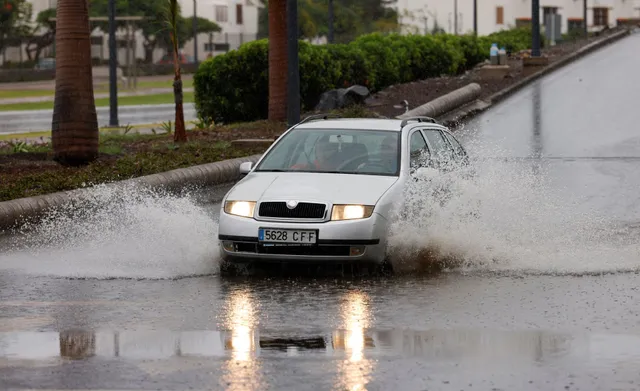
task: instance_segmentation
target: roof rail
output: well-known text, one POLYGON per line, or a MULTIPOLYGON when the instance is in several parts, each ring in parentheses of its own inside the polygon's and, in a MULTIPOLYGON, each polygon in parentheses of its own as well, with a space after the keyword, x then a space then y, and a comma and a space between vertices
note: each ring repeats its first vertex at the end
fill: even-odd
POLYGON ((339 115, 331 114, 317 114, 315 115, 311 115, 303 119, 298 123, 295 125, 299 125, 310 121, 317 120, 321 119, 326 120, 330 118, 343 118, 339 115))
POLYGON ((402 128, 407 125, 408 122, 414 120, 420 122, 428 122, 432 123, 437 124, 436 120, 430 117, 422 116, 414 116, 416 117, 411 117, 403 119, 400 126, 402 130, 402 128))

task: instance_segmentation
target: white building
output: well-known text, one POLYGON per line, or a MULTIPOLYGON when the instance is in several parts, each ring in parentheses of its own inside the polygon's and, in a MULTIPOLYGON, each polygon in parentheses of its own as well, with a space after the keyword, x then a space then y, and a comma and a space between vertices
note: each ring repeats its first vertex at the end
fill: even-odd
MULTIPOLYGON (((208 34, 199 34, 197 38, 199 61, 205 58, 210 54, 215 55, 236 49, 243 43, 255 40, 258 32, 258 16, 261 5, 258 0, 181 0, 182 16, 187 17, 193 17, 194 3, 196 7, 196 15, 213 21, 221 27, 222 31, 218 33, 208 34)), ((194 56, 194 40, 186 42, 184 49, 185 55, 194 56)))
MULTIPOLYGON (((196 0, 196 16, 208 19, 215 22, 222 28, 222 32, 211 34, 198 34, 198 59, 202 62, 210 53, 214 55, 238 48, 242 43, 256 39, 258 30, 258 16, 259 0, 196 0)), ((92 49, 92 58, 109 59, 108 34, 96 28, 92 32, 92 38, 94 42, 92 49)), ((22 48, 16 47, 6 48, 4 56, 0 56, 0 61, 27 61, 25 44, 22 48)), ((32 5, 33 23, 39 13, 47 9, 56 7, 57 0, 29 0, 32 5)), ((140 31, 135 31, 135 57, 142 61, 145 57, 144 46, 144 38, 140 31)), ((181 0, 180 5, 183 17, 193 17, 194 0, 181 0)), ((183 45, 183 53, 190 57, 194 55, 194 41, 190 40, 183 45)), ((123 66, 127 61, 127 49, 123 47, 118 47, 118 61, 123 66)), ((166 54, 164 49, 156 49, 153 54, 153 63, 159 60, 166 54)), ((117 40, 126 40, 126 32, 123 28, 117 32, 117 40)), ((52 50, 45 50, 42 55, 47 56, 51 55, 52 50)), ((131 61, 134 56, 130 55, 131 61)))
MULTIPOLYGON (((436 26, 448 33, 455 33, 457 23, 457 34, 463 34, 473 32, 473 0, 398 0, 398 11, 405 31, 421 33, 432 31, 436 26), (457 21, 455 16, 457 10, 457 21)), ((485 35, 498 31, 515 27, 520 22, 529 22, 532 14, 532 0, 477 0, 477 25, 479 35, 485 35)), ((615 27, 617 18, 640 18, 640 0, 587 0, 587 23, 589 28, 606 26, 615 27)), ((550 13, 560 14, 562 19, 562 33, 567 33, 570 24, 581 24, 583 17, 583 0, 540 0, 540 21, 544 24, 544 16, 550 13)))
MULTIPOLYGON (((183 17, 192 17, 195 3, 197 15, 215 22, 222 28, 222 32, 210 34, 198 34, 198 59, 201 61, 210 55, 217 55, 237 48, 243 43, 256 39, 258 30, 258 17, 261 4, 259 0, 179 0, 183 17)), ((466 34, 473 31, 473 0, 398 0, 397 6, 404 32, 424 33, 430 32, 437 27, 448 33, 466 34)), ((514 27, 521 23, 530 22, 532 0, 477 0, 478 35, 485 35, 501 30, 514 27)), ((640 18, 640 0, 587 0, 587 23, 590 28, 606 26, 615 27, 618 19, 640 18)), ((580 26, 583 18, 583 0, 540 0, 540 22, 544 23, 544 16, 550 13, 560 14, 562 22, 562 33, 566 33, 572 25, 580 26)), ((93 46, 92 57, 107 60, 109 55, 108 46, 108 35, 97 29, 91 34, 96 42, 103 42, 93 46)), ((0 60, 17 61, 27 60, 25 49, 15 48, 6 48, 4 55, 0 60)), ((39 12, 56 6, 56 0, 28 0, 32 3, 34 20, 39 12)), ((136 31, 136 58, 144 60, 143 36, 136 31)), ((184 44, 183 53, 189 56, 194 56, 194 40, 184 44)), ((126 62, 126 48, 118 48, 118 60, 123 66, 126 62)), ((166 52, 162 49, 156 49, 153 54, 153 61, 157 62, 166 52)), ((125 39, 125 31, 118 31, 118 40, 125 39)), ((318 37, 315 43, 323 43, 324 37, 318 37)), ((48 56, 51 51, 45 50, 43 55, 48 56)))

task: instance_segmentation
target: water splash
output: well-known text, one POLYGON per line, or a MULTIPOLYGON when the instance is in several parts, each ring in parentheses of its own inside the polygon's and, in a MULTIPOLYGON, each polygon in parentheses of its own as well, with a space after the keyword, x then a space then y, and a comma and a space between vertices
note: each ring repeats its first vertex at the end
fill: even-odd
POLYGON ((217 225, 212 213, 199 204, 188 191, 181 195, 172 195, 131 185, 116 188, 100 185, 89 190, 87 197, 51 211, 38 224, 25 224, 14 237, 9 250, 0 256, 0 268, 38 275, 45 275, 69 278, 89 278, 104 279, 115 278, 162 279, 211 274, 217 272, 217 225))
MULTIPOLYGON (((637 232, 631 226, 620 224, 619 217, 589 206, 587 194, 575 195, 575 191, 559 184, 554 175, 558 167, 556 163, 549 163, 534 159, 520 159, 520 162, 497 159, 476 159, 473 163, 476 175, 470 178, 468 169, 411 183, 406 189, 404 209, 399 211, 402 216, 392 224, 390 246, 391 260, 395 270, 401 273, 413 273, 437 268, 468 272, 497 272, 503 274, 534 274, 577 275, 640 270, 640 247, 637 232)), ((470 147, 481 150, 480 156, 501 156, 508 155, 497 146, 470 147)))

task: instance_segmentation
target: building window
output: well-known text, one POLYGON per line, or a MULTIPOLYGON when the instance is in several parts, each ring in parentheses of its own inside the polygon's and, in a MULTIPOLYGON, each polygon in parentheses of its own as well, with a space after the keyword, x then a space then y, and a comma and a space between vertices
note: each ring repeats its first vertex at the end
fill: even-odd
POLYGON ((236 24, 238 25, 242 25, 243 23, 243 9, 242 4, 236 4, 236 24))
POLYGON ((569 18, 567 19, 568 23, 568 31, 578 30, 582 30, 583 28, 583 20, 580 18, 569 18))
POLYGON ((504 24, 504 7, 502 6, 497 6, 496 9, 496 24, 500 25, 504 24))
POLYGON ((216 22, 219 22, 224 23, 228 21, 228 10, 227 6, 223 6, 217 5, 215 7, 215 14, 216 22))
POLYGON ((594 7, 593 10, 593 17, 594 25, 597 26, 607 26, 608 24, 608 8, 602 7, 594 7))
POLYGON ((559 7, 543 7, 543 21, 546 21, 547 17, 548 16, 557 14, 558 8, 559 7))

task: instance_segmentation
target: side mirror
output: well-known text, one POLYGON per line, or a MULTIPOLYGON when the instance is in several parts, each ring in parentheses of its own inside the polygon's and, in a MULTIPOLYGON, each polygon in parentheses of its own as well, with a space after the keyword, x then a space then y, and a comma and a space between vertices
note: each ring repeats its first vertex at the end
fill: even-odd
POLYGON ((239 168, 240 172, 241 175, 245 175, 249 173, 252 169, 252 162, 242 162, 239 168))

